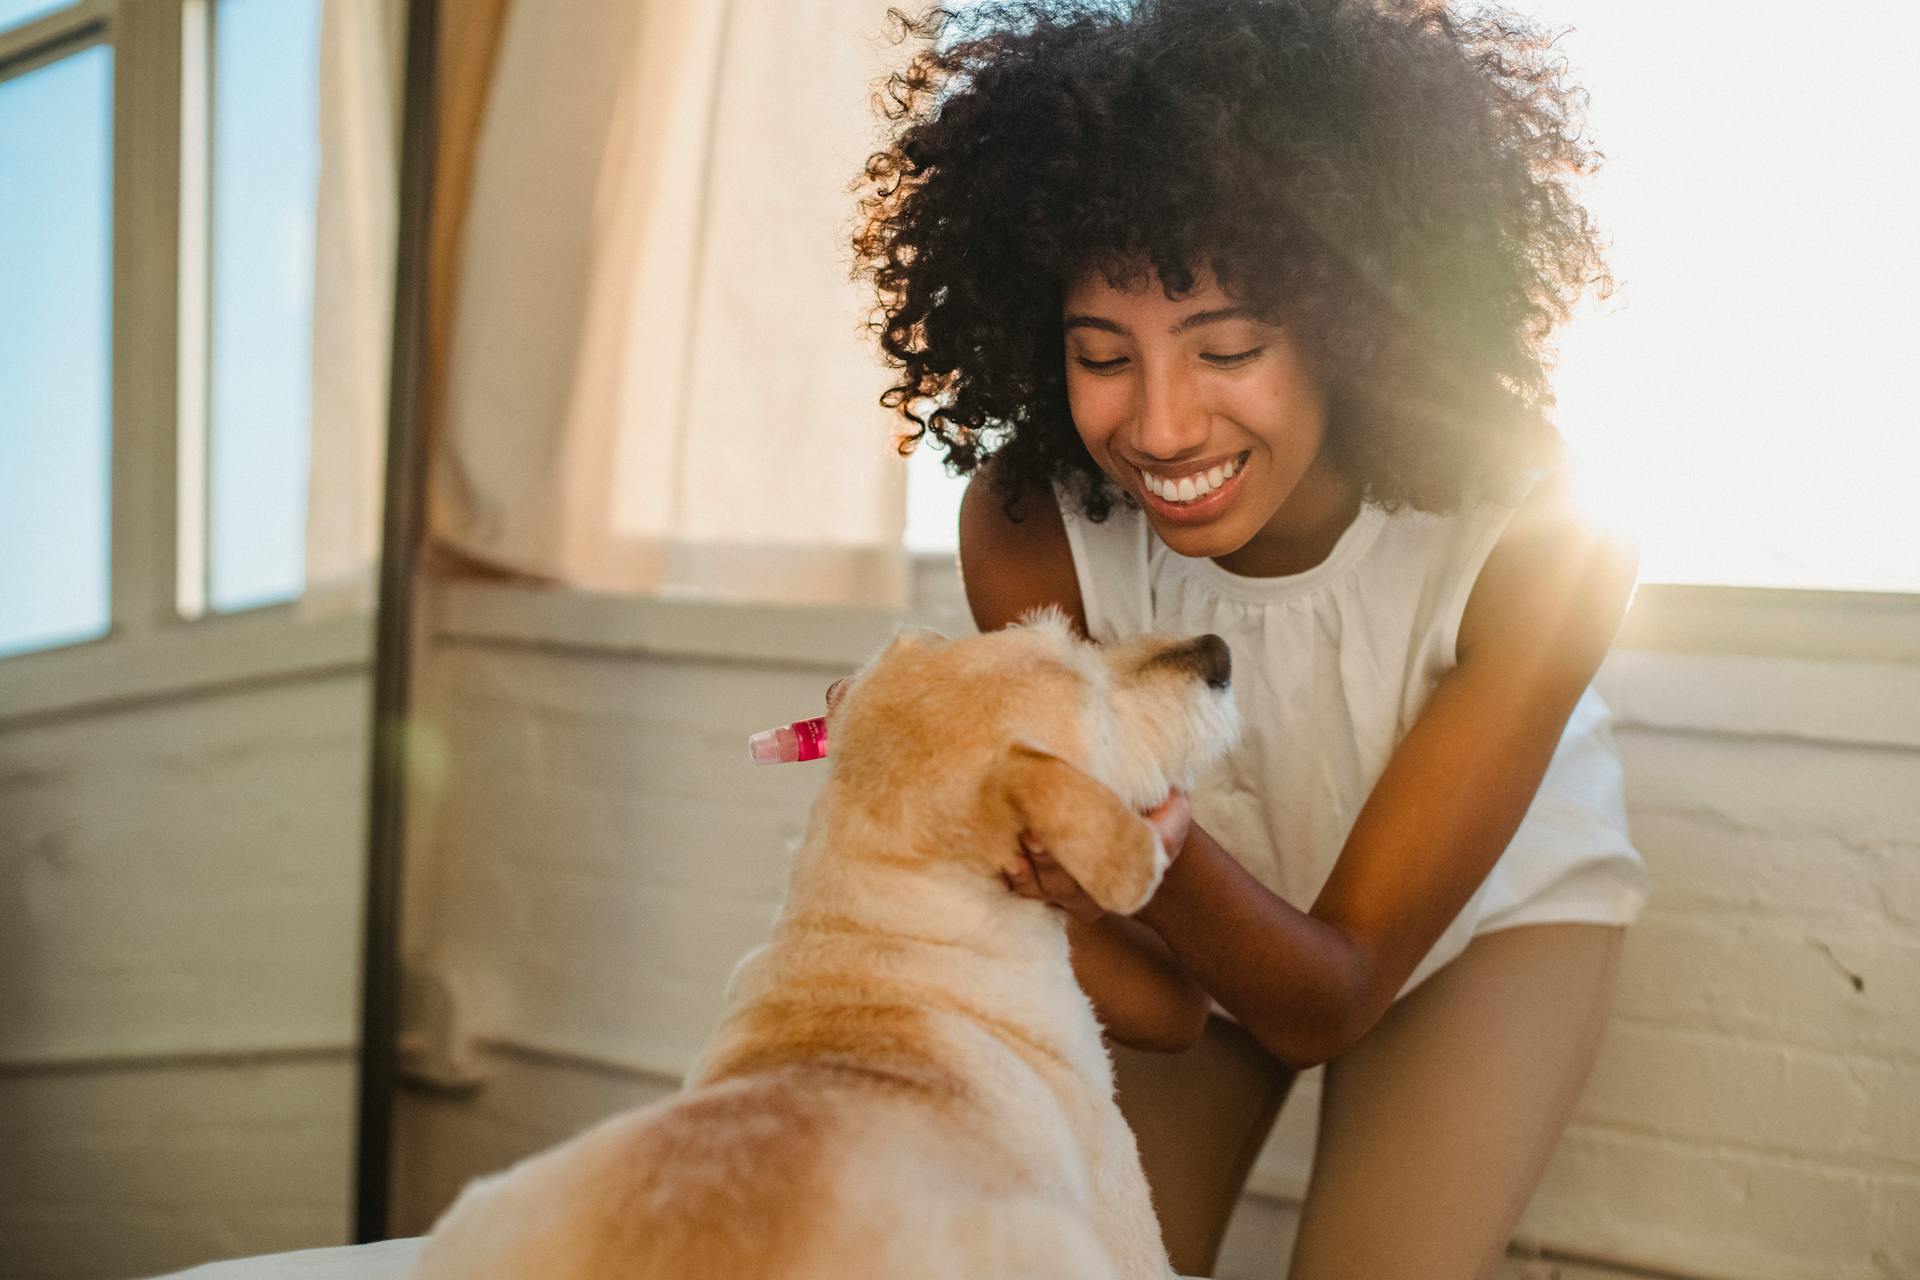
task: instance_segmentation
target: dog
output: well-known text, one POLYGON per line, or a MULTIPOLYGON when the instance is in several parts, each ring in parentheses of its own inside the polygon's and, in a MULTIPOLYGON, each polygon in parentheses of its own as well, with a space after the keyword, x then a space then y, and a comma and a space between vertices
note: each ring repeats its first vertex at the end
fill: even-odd
POLYGON ((1130 914, 1151 898, 1170 857, 1140 814, 1225 752, 1237 734, 1226 645, 1216 637, 1147 637, 1103 648, 1079 639, 1055 610, 1001 631, 959 639, 909 629, 829 695, 830 770, 793 855, 787 894, 768 941, 741 961, 729 982, 721 1024, 676 1097, 610 1119, 555 1148, 469 1186, 431 1232, 415 1280, 1163 1280, 1171 1274, 1133 1136, 1115 1104, 1112 1069, 1092 1007, 1073 979, 1063 912, 1010 892, 1001 876, 1028 830, 1104 909, 1130 914))

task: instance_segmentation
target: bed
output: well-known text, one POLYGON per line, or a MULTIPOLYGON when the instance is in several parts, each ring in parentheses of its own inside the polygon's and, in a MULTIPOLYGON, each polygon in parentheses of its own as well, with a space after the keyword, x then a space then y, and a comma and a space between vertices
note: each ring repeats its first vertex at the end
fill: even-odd
POLYGON ((300 1251, 211 1263, 164 1277, 158 1280, 404 1280, 423 1242, 421 1238, 407 1238, 365 1245, 300 1251))

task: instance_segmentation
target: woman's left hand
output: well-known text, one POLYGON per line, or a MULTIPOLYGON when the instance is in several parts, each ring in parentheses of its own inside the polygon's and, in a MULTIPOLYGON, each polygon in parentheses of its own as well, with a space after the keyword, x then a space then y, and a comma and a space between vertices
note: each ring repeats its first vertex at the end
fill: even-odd
POLYGON ((1085 891, 1073 877, 1050 856, 1031 833, 1023 832, 1020 837, 1020 851, 1011 867, 1001 873, 1011 890, 1025 897, 1047 902, 1066 911, 1076 919, 1088 924, 1097 920, 1106 912, 1085 891))
MULTIPOLYGON (((1024 897, 1049 902, 1086 924, 1098 920, 1105 912, 1061 865, 1055 861, 1030 832, 1020 833, 1020 853, 1012 867, 1002 873, 1010 889, 1024 897)), ((1190 829, 1193 816, 1186 792, 1174 789, 1160 805, 1140 816, 1155 830, 1170 858, 1178 855, 1190 829)))

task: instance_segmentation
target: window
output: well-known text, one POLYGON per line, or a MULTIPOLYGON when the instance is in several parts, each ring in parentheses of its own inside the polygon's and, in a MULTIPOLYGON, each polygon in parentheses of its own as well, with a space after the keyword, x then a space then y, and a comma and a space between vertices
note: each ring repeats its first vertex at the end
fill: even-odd
MULTIPOLYGON (((205 452, 197 461, 206 471, 205 604, 226 611, 291 600, 303 589, 312 380, 311 358, 315 213, 318 172, 317 131, 319 0, 216 0, 212 8, 210 297, 205 452)), ((181 564, 183 612, 193 613, 195 563, 181 564)))
POLYGON ((69 0, 0 0, 0 29, 19 26, 62 7, 69 0))
MULTIPOLYGON (((1920 339, 1920 261, 1909 230, 1920 223, 1920 186, 1910 173, 1911 63, 1920 44, 1920 7, 1850 0, 1820 10, 1820 27, 1862 38, 1819 40, 1780 22, 1733 20, 1718 6, 1528 0, 1511 6, 1566 34, 1558 46, 1591 96, 1590 132, 1608 159, 1588 191, 1590 207, 1612 242, 1617 294, 1583 308, 1561 340, 1556 417, 1600 503, 1642 539, 1644 582, 1920 592, 1920 524, 1910 491, 1920 471, 1920 417, 1906 383, 1920 339)), ((950 550, 959 485, 928 458, 910 462, 909 548, 950 550)))
POLYGON ((0 454, 0 655, 100 637, 109 629, 110 382, 112 50, 96 43, 0 80, 0 242, 0 454))
POLYGON ((1920 8, 1855 0, 1823 8, 1819 25, 1861 38, 1812 41, 1781 23, 1735 20, 1713 7, 1536 0, 1531 7, 1549 24, 1575 27, 1560 46, 1592 94, 1591 131, 1609 158, 1590 189, 1590 207, 1613 239, 1618 295, 1585 310, 1562 343, 1559 420, 1603 502, 1643 535, 1643 577, 1649 581, 1920 592, 1920 522, 1911 515, 1913 477, 1920 476, 1920 423, 1904 375, 1920 342, 1920 260, 1910 230, 1920 223, 1920 190, 1910 174, 1911 61, 1920 45, 1920 8))
POLYGON ((303 593, 311 399, 321 0, 188 0, 147 6, 0 0, 0 352, 0 657, 152 628, 178 619, 286 602, 303 593), (178 212, 179 243, 156 241, 178 212), (177 404, 161 390, 169 373, 178 378, 177 404))
POLYGON ((956 550, 959 506, 966 482, 946 474, 943 463, 944 455, 923 444, 907 460, 907 521, 904 540, 907 551, 918 554, 947 554, 956 550))

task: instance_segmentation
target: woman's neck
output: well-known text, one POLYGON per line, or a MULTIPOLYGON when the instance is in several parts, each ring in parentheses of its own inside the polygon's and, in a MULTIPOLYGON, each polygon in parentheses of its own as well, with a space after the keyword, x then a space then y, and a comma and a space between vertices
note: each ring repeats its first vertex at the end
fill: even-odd
POLYGON ((1277 577, 1302 573, 1324 562, 1358 514, 1361 503, 1359 489, 1337 471, 1324 446, 1294 489, 1259 533, 1238 549, 1213 561, 1230 572, 1245 577, 1277 577))

